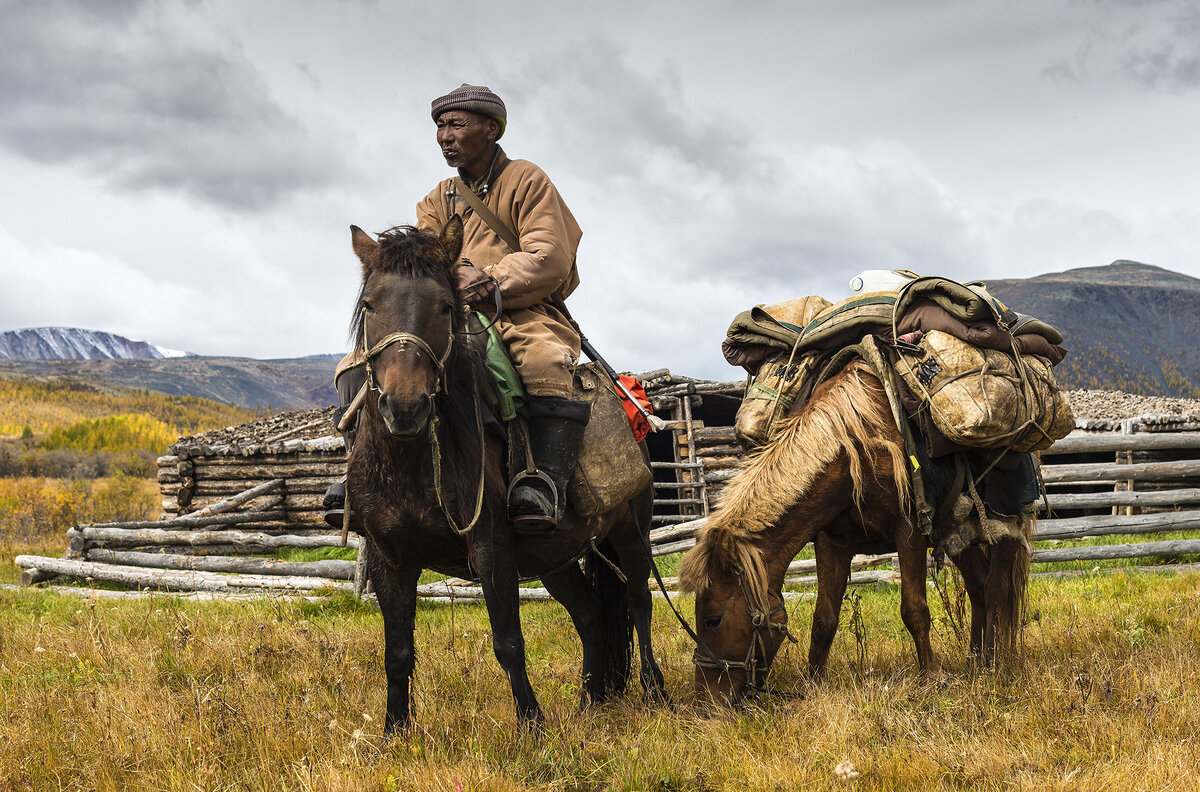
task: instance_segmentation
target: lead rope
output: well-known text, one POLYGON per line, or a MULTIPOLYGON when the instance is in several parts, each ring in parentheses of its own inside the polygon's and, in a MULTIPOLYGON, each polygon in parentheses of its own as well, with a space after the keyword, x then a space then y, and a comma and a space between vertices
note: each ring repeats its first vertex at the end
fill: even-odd
POLYGON ((434 488, 438 503, 452 531, 461 536, 473 530, 481 515, 486 476, 486 441, 482 424, 478 392, 475 386, 473 370, 472 373, 472 387, 475 422, 480 444, 480 471, 477 495, 473 515, 469 523, 461 529, 448 508, 442 495, 440 442, 438 438, 439 421, 435 401, 430 423, 431 449, 434 478, 434 488))

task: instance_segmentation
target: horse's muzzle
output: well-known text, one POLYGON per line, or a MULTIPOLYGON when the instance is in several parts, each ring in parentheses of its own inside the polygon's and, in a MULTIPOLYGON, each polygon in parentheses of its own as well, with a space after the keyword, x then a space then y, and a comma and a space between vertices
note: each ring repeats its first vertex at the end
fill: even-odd
POLYGON ((388 432, 394 437, 401 439, 412 439, 423 433, 428 425, 432 414, 432 398, 427 394, 421 394, 411 400, 403 402, 385 393, 380 393, 378 400, 379 411, 388 432))

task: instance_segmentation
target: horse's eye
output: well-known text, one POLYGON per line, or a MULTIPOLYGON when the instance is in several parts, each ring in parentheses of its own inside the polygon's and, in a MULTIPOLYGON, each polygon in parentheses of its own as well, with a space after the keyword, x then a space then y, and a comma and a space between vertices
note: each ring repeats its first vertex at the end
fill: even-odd
POLYGON ((363 300, 361 304, 361 310, 365 313, 374 313, 374 307, 369 301, 363 300))
POLYGON ((452 314, 453 309, 450 304, 444 304, 441 310, 441 316, 448 316, 452 314))
POLYGON ((705 626, 711 629, 715 629, 719 627, 723 620, 723 615, 713 617, 705 620, 705 626))

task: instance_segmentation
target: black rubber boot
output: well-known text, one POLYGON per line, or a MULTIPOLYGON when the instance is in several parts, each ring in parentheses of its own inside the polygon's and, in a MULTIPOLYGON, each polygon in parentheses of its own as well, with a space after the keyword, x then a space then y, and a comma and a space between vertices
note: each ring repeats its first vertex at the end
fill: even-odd
POLYGON ((346 479, 344 475, 342 478, 330 485, 323 498, 324 520, 330 526, 340 531, 343 526, 346 489, 346 479))
POLYGON ((566 503, 566 487, 570 480, 590 413, 590 403, 557 397, 531 397, 527 398, 526 407, 529 423, 529 441, 537 473, 522 472, 515 476, 509 494, 509 518, 515 532, 541 535, 554 531, 566 503))

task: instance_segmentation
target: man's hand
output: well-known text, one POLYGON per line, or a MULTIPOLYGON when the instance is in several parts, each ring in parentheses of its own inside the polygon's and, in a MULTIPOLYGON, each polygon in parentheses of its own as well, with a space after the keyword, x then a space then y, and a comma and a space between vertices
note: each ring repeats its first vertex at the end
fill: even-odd
POLYGON ((496 286, 496 282, 492 277, 481 270, 470 264, 463 264, 458 266, 456 273, 457 285, 460 296, 466 305, 475 306, 492 301, 496 286))

